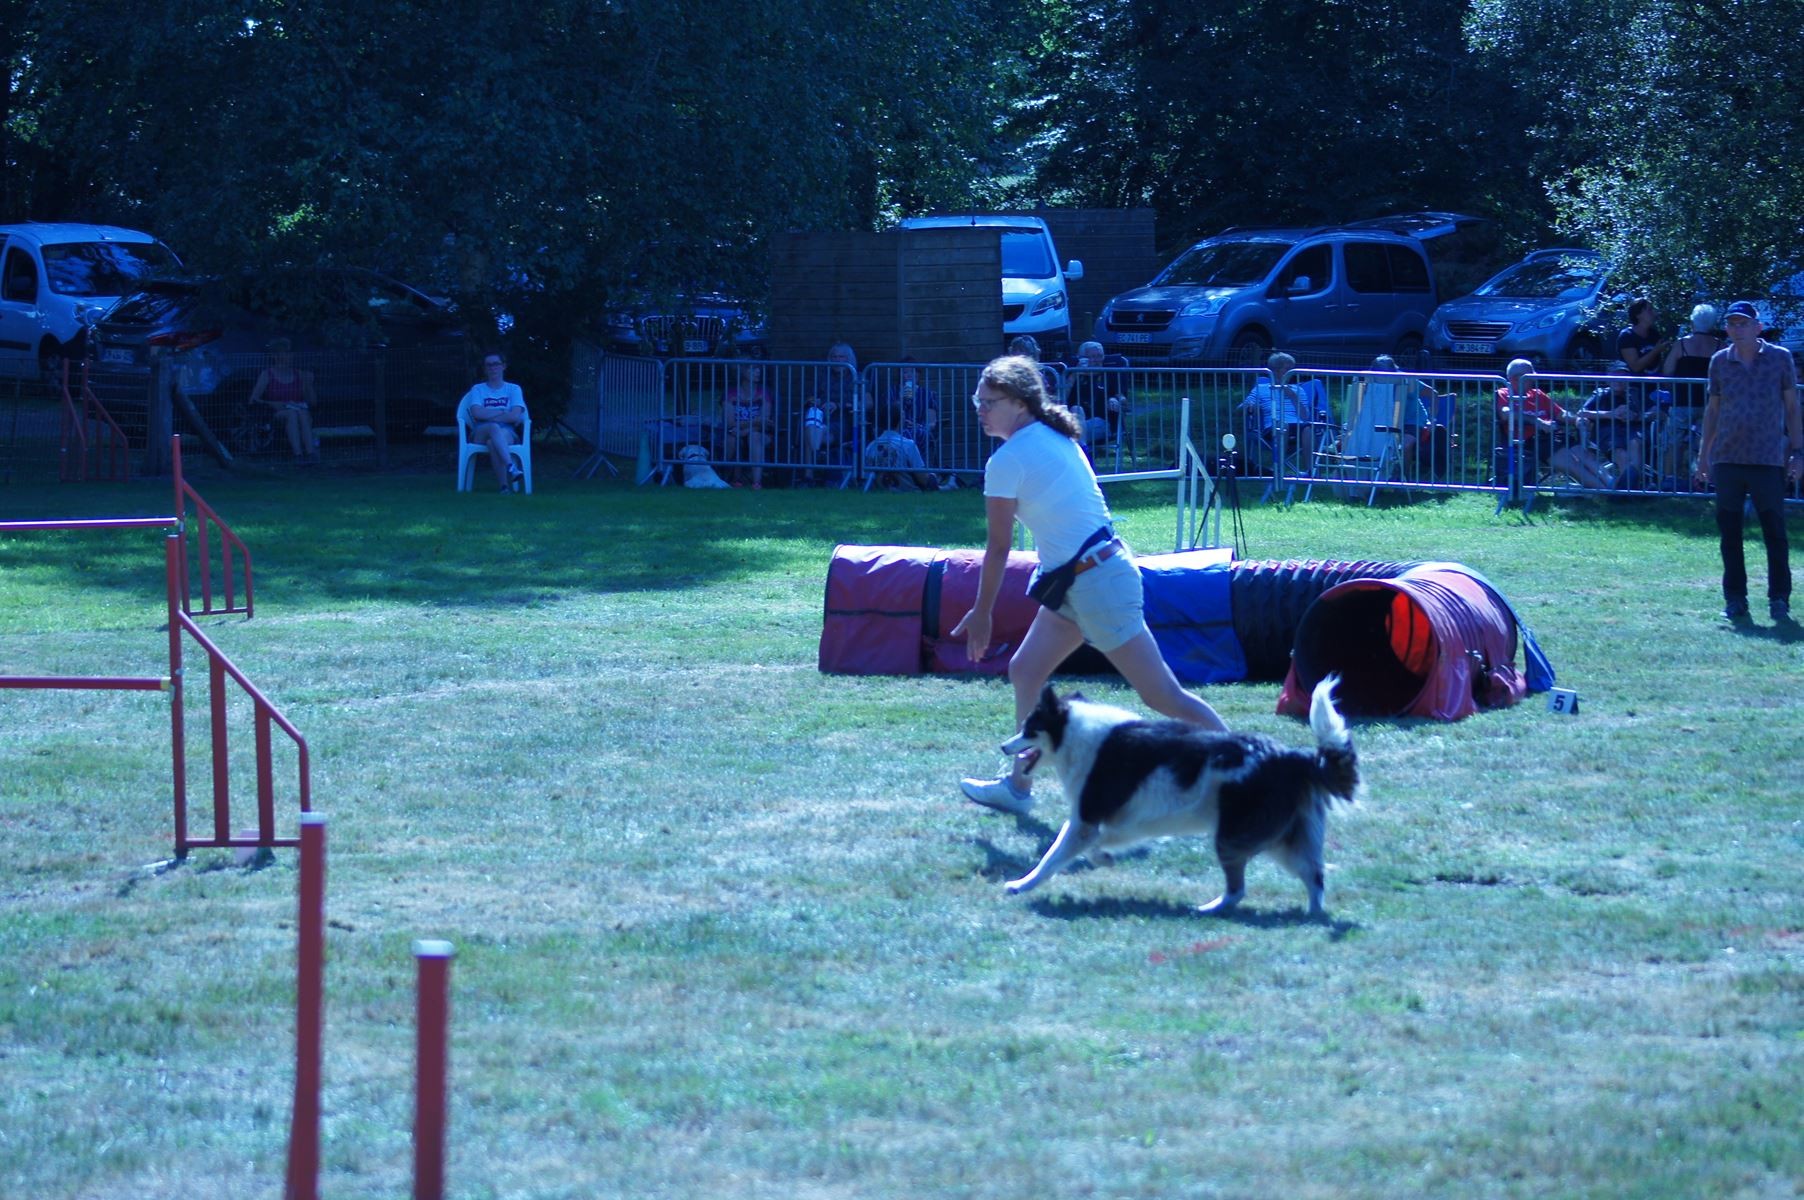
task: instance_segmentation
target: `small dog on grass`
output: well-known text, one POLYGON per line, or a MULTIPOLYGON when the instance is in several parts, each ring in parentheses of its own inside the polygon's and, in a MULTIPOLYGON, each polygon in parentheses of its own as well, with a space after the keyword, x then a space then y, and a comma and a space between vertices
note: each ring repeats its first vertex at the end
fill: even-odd
POLYGON ((1310 916, 1324 916, 1324 834, 1329 807, 1354 802, 1360 789, 1357 758, 1347 726, 1331 700, 1339 677, 1329 676, 1311 693, 1310 724, 1318 743, 1314 750, 1296 750, 1258 733, 1207 732, 1174 720, 1147 721, 1121 709, 1088 701, 1079 694, 1060 700, 1048 686, 1018 735, 1001 746, 1011 757, 1034 749, 1054 764, 1071 806, 1070 816, 1039 863, 1026 875, 1006 885, 1011 894, 1029 892, 1081 856, 1108 866, 1115 852, 1149 839, 1184 835, 1211 836, 1227 882, 1222 895, 1199 911, 1225 913, 1243 900, 1246 863, 1265 852, 1305 883, 1310 916))

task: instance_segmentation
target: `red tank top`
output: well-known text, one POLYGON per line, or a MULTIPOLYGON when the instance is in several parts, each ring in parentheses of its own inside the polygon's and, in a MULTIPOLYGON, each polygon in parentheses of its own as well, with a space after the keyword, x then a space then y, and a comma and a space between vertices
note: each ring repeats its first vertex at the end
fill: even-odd
POLYGON ((268 376, 268 382, 264 395, 268 403, 279 406, 288 405, 302 406, 305 402, 305 396, 298 370, 288 381, 280 381, 271 370, 268 376))

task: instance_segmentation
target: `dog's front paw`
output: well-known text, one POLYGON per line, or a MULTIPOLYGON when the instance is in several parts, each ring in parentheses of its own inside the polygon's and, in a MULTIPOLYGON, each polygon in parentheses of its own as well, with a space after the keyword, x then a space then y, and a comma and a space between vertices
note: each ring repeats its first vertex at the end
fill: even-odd
POLYGON ((1225 893, 1212 901, 1199 907, 1196 911, 1202 915, 1220 915, 1231 911, 1240 903, 1244 894, 1225 893))
POLYGON ((1116 864, 1116 858, 1110 851, 1098 849, 1089 852, 1086 856, 1093 866, 1098 868, 1111 867, 1116 864))
POLYGON ((1006 892, 1010 895, 1019 895, 1031 890, 1038 885, 1039 881, 1029 876, 1008 882, 1005 886, 1006 892))

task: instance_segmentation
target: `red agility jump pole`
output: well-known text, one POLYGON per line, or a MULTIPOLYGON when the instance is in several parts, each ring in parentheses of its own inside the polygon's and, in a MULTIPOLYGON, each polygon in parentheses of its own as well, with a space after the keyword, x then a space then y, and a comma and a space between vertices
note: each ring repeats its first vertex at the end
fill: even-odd
POLYGON ((448 941, 417 940, 412 948, 417 960, 416 1107, 414 1135, 414 1200, 444 1200, 444 1164, 448 1107, 449 971, 455 948, 448 941))

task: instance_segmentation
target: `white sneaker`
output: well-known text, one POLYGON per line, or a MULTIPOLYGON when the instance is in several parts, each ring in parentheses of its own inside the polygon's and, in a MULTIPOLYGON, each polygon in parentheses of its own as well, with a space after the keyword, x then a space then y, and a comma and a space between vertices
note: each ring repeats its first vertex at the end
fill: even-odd
POLYGON ((961 779, 960 787, 966 798, 977 804, 997 810, 1018 815, 1025 815, 1031 811, 1034 802, 1032 793, 1017 791, 1007 776, 991 780, 972 778, 961 779))

